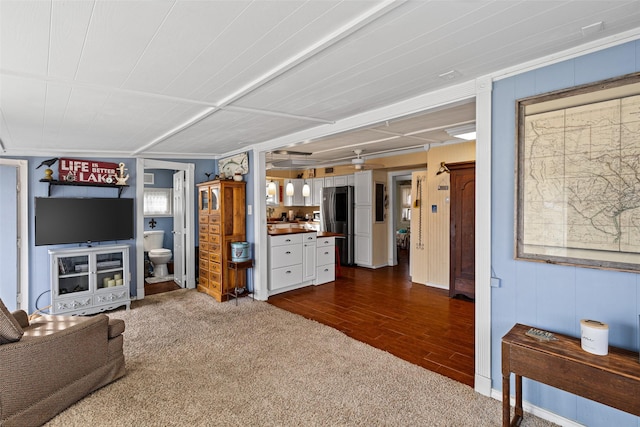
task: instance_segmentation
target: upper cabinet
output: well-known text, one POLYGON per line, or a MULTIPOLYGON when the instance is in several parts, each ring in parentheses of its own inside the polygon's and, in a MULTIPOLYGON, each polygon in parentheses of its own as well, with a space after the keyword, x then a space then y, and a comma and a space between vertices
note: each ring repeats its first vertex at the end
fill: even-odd
POLYGON ((280 190, 278 181, 273 180, 267 182, 266 187, 266 206, 279 206, 280 203, 279 198, 280 190), (271 187, 271 192, 269 191, 271 187))

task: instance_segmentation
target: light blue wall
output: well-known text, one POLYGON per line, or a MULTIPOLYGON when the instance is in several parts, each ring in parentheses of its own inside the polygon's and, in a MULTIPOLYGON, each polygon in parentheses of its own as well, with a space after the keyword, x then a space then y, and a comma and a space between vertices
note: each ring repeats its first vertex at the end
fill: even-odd
MULTIPOLYGON (((502 279, 500 288, 492 288, 492 387, 501 391, 501 338, 516 322, 556 331, 578 337, 580 333, 579 320, 585 318, 598 319, 609 324, 609 344, 637 351, 639 346, 637 335, 640 310, 640 275, 632 273, 609 271, 514 260, 515 139, 515 101, 521 98, 640 71, 640 42, 636 41, 573 59, 495 82, 493 91, 492 146, 492 266, 496 276, 502 279)), ((562 416, 592 427, 626 426, 640 427, 640 418, 541 384, 525 380, 523 387, 524 400, 562 416)))
MULTIPOLYGON (((29 269, 29 311, 42 308, 50 304, 50 274, 48 249, 82 247, 78 244, 35 246, 35 227, 35 197, 48 197, 48 184, 39 181, 44 177, 44 167, 36 168, 42 161, 51 157, 30 157, 24 159, 28 160, 29 188, 29 258, 30 262, 29 269)), ((94 197, 109 198, 118 196, 117 189, 107 188, 67 186, 52 186, 51 191, 51 197, 94 197)), ((129 187, 123 189, 121 198, 134 198, 134 210, 135 206, 136 179, 135 174, 135 159, 98 158, 99 161, 117 163, 124 162, 129 176, 127 183, 129 187)), ((129 246, 129 263, 132 279, 130 287, 132 294, 136 292, 135 280, 136 274, 135 249, 135 240, 112 242, 99 242, 93 243, 93 247, 117 244, 125 244, 129 246)), ((53 178, 58 180, 58 162, 50 168, 54 171, 53 178)), ((93 160, 91 156, 74 158, 93 160)))
MULTIPOLYGON (((39 182, 44 176, 44 168, 36 169, 39 164, 50 157, 13 157, 28 160, 29 186, 29 197, 28 217, 29 225, 29 289, 30 293, 29 312, 33 312, 36 308, 36 300, 38 300, 37 308, 42 308, 50 304, 49 286, 50 288, 49 259, 48 250, 55 248, 71 248, 79 245, 35 246, 34 241, 35 224, 34 219, 34 203, 35 197, 47 197, 48 184, 39 182)), ((117 190, 91 187, 65 187, 61 186, 52 188, 52 197, 117 197, 117 190)), ((89 155, 74 157, 115 163, 124 162, 128 170, 129 178, 127 183, 129 187, 123 190, 122 198, 135 198, 137 182, 136 171, 136 159, 132 158, 96 158, 89 155)), ((195 159, 191 160, 175 160, 175 161, 195 164, 194 174, 196 183, 208 180, 204 172, 217 174, 217 162, 209 159, 195 159)), ((117 242, 118 244, 128 244, 130 248, 130 266, 132 277, 130 288, 132 295, 136 295, 136 281, 135 240, 117 242)), ((194 210, 195 238, 196 246, 198 241, 197 231, 197 192, 194 196, 195 206, 194 210)), ((8 260, 0 259, 0 267, 2 271, 9 270, 8 260)), ((9 200, 5 200, 6 195, 0 193, 0 206, 9 205, 9 200)), ((253 235, 253 224, 247 221, 247 231, 253 235)), ((99 242, 93 246, 113 244, 116 242, 99 242)), ((55 171, 53 178, 57 178, 57 163, 51 168, 55 171)))

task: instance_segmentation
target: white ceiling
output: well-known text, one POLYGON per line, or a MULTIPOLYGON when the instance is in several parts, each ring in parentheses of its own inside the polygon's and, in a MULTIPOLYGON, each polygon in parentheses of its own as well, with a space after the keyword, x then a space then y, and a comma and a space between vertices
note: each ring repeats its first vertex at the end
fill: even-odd
MULTIPOLYGON (((179 158, 217 157, 311 128, 335 124, 362 113, 606 37, 634 30, 640 26, 640 1, 375 1, 371 0, 277 1, 116 1, 0 0, 0 133, 5 155, 61 155, 77 153, 110 156, 174 157, 179 158), (582 28, 602 22, 593 34, 582 28)), ((362 148, 369 154, 451 140, 444 128, 475 121, 475 105, 470 102, 379 125, 294 147, 298 151, 312 152, 315 159, 332 160, 353 157, 353 148, 362 148)))

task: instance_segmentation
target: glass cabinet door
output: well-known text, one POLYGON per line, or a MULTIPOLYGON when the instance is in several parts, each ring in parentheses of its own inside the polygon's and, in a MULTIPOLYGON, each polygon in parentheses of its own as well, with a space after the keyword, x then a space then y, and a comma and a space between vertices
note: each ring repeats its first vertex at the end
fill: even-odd
POLYGON ((123 263, 123 252, 114 252, 112 253, 96 254, 96 270, 97 278, 96 289, 100 290, 101 289, 123 286, 125 282, 123 263))
POLYGON ((58 279, 56 292, 58 296, 62 296, 69 294, 88 291, 90 274, 89 267, 89 255, 79 255, 81 256, 57 257, 58 269, 58 279))
POLYGON ((220 186, 218 183, 217 185, 213 185, 209 188, 211 189, 210 194, 211 199, 210 202, 210 210, 213 211, 218 211, 220 208, 220 186))
POLYGON ((209 187, 200 187, 199 190, 199 207, 200 211, 204 213, 209 211, 209 187))

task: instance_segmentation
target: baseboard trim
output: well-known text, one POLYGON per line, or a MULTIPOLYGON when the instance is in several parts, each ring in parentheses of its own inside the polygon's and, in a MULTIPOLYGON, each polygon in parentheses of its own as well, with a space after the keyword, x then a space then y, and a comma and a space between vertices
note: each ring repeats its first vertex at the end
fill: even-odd
MULTIPOLYGON (((554 423, 564 427, 586 427, 586 426, 575 421, 566 418, 542 408, 536 406, 526 401, 523 401, 523 409, 525 412, 554 423)), ((491 397, 501 402, 502 400, 502 392, 492 388, 491 393, 491 397)), ((511 397, 510 402, 513 407, 515 404, 515 398, 511 397)))

